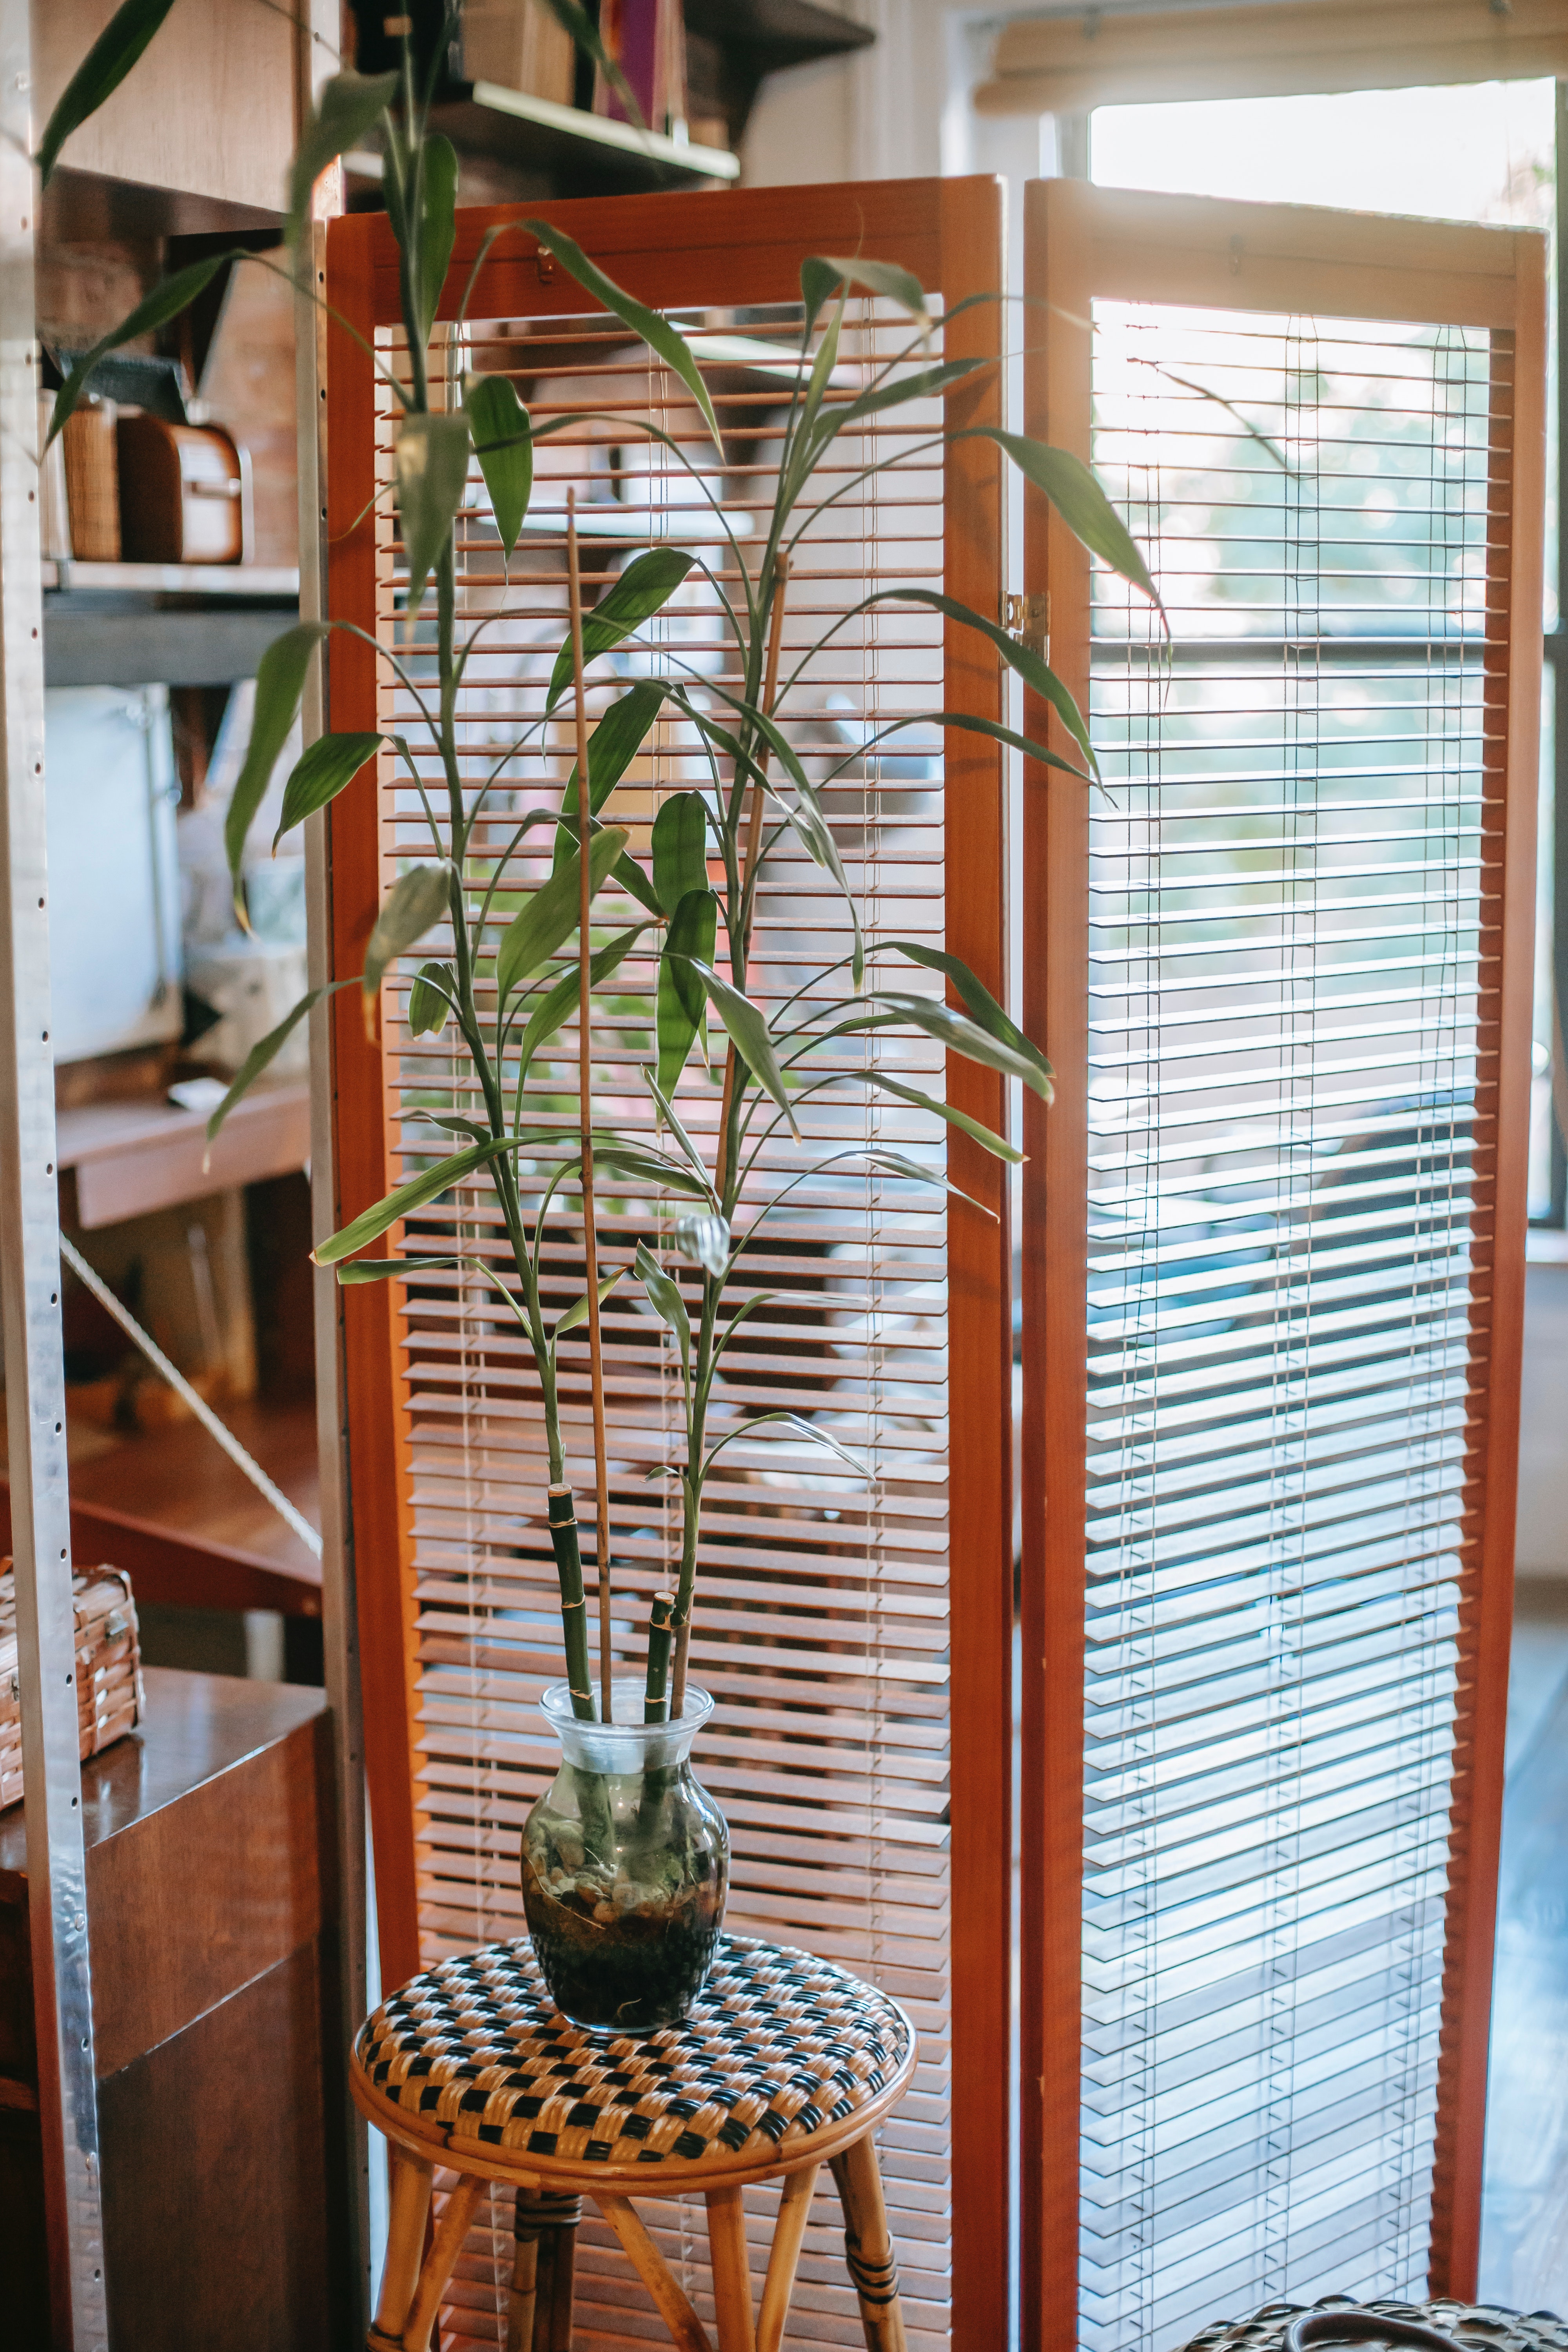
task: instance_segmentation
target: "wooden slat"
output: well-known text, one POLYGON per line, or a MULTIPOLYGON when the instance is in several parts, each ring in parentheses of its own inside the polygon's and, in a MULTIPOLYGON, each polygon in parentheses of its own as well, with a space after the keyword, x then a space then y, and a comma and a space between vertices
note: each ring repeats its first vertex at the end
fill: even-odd
POLYGON ((1512 1601, 1523 1319, 1537 830, 1540 782, 1541 640, 1546 453, 1545 387, 1548 306, 1544 239, 1520 238, 1519 303, 1511 330, 1494 342, 1492 505, 1510 523, 1498 536, 1488 604, 1491 681, 1504 736, 1497 752, 1483 853, 1496 875, 1500 990, 1482 1025, 1496 1076, 1489 1110, 1498 1136, 1496 1177, 1477 1227, 1475 1290, 1493 1309, 1472 1350, 1470 1509, 1479 1525, 1460 1606, 1465 1660, 1455 1724, 1456 1760, 1430 2274, 1433 2294, 1474 2297, 1477 2284, 1512 1601))
MULTIPOLYGON (((382 1981, 395 1986, 416 1971, 419 1961, 405 1582, 409 1562, 398 1492, 398 1454, 404 1412, 395 1370, 400 1321, 390 1285, 373 1285, 350 1293, 344 1313, 345 1383, 363 1695, 366 1782, 370 1801, 382 1981)), ((375 536, 363 511, 377 488, 372 420, 376 394, 372 362, 359 341, 334 319, 326 343, 328 610, 374 627, 376 593, 375 536)), ((340 1222, 347 1222, 390 1189, 383 1055, 365 1037, 356 991, 343 990, 331 1003, 340 1222)), ((334 978, 358 973, 380 898, 380 818, 363 788, 353 803, 341 799, 328 811, 334 978)), ((326 298, 339 317, 364 339, 374 331, 367 219, 334 220, 327 237, 326 298)), ((360 640, 340 631, 330 643, 328 725, 335 731, 374 730, 379 692, 374 654, 360 640)))

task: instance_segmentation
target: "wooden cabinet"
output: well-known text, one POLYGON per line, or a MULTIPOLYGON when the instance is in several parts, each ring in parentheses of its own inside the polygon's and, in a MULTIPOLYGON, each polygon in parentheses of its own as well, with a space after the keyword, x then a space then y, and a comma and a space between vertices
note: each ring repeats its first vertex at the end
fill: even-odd
MULTIPOLYGON (((329 1723, 321 1692, 150 1667, 144 1726, 82 1768, 107 2265, 112 2341, 138 2352, 204 2352, 226 2340, 240 2314, 249 2352, 310 2352, 343 2339, 342 2227, 336 2202, 345 2174, 324 2083, 342 2063, 342 2022, 336 2013, 336 1900, 321 1859, 331 1852, 329 1723)), ((43 2352, 48 2345, 23 1813, 19 1805, 0 1815, 0 2265, 9 2352, 43 2352)))

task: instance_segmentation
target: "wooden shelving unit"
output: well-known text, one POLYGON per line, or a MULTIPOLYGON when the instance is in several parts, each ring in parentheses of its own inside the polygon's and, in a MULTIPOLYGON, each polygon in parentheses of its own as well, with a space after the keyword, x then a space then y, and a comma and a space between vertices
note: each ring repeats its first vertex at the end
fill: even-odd
POLYGON ((227 685, 253 676, 265 647, 298 614, 299 570, 281 566, 241 565, 228 567, 79 562, 65 559, 44 565, 45 663, 47 686, 139 685, 153 680, 174 687, 227 685))

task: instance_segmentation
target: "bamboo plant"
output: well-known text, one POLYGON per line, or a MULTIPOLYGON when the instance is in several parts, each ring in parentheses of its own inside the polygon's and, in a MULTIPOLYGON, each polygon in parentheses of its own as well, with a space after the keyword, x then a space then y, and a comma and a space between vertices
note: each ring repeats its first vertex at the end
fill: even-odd
MULTIPOLYGON (((609 1177, 621 1195, 683 1203, 668 1240, 700 1278, 694 1313, 679 1279, 639 1244, 635 1275, 674 1341, 681 1393, 680 1540, 672 1591, 656 1598, 647 1633, 645 1720, 682 1712, 705 1487, 726 1444, 770 1422, 844 1452, 826 1431, 784 1409, 711 1432, 715 1391, 728 1347, 765 1293, 729 1307, 731 1278, 768 1216, 808 1180, 842 1166, 932 1181, 931 1166, 878 1142, 807 1156, 773 1199, 754 1205, 748 1181, 805 1101, 862 1087, 963 1130, 1000 1159, 1019 1157, 1006 1139, 879 1065, 878 1038, 917 1032, 1051 1098, 1050 1065, 964 964, 912 940, 867 943, 821 794, 838 770, 814 780, 790 740, 789 694, 816 651, 858 615, 888 603, 924 605, 978 635, 1058 716, 1081 765, 995 721, 932 710, 894 723, 974 730, 1091 782, 1097 768, 1082 715, 1044 659, 981 614, 926 589, 881 589, 847 611, 779 677, 791 558, 821 509, 879 469, 868 463, 822 487, 822 466, 864 422, 947 392, 989 362, 925 356, 935 324, 917 279, 873 258, 813 257, 801 270, 804 319, 770 513, 752 562, 688 451, 651 418, 642 423, 712 507, 729 566, 663 544, 636 557, 585 616, 570 519, 569 622, 537 720, 477 780, 465 773, 457 719, 466 665, 481 627, 459 629, 455 530, 476 460, 508 564, 530 509, 535 443, 584 415, 533 424, 505 376, 474 377, 453 405, 431 381, 426 356, 451 274, 458 172, 450 142, 428 129, 429 85, 420 86, 406 43, 401 73, 329 80, 293 163, 287 235, 298 252, 314 180, 346 148, 380 137, 389 221, 399 252, 406 377, 376 362, 397 412, 393 484, 408 572, 404 649, 374 642, 376 656, 405 689, 439 774, 439 817, 407 737, 328 732, 307 749, 286 780, 279 838, 394 756, 428 818, 429 855, 406 866, 382 904, 356 984, 370 1009, 399 959, 439 924, 451 943, 419 967, 406 1011, 415 1035, 451 1030, 478 1093, 473 1113, 425 1113, 451 1147, 316 1250, 346 1285, 463 1264, 490 1286, 523 1333, 537 1378, 550 1467, 547 1503, 574 1713, 588 1722, 610 1706, 610 1573, 599 1306, 616 1278, 596 1278, 595 1182, 609 1177), (770 1022, 748 987, 759 879, 773 845, 787 831, 844 894, 852 946, 770 1022), (657 943, 657 1062, 645 1072, 658 1131, 651 1144, 594 1119, 590 1003, 641 939, 657 943), (586 726, 586 673, 655 620, 692 571, 707 577, 732 642, 737 688, 696 677, 672 653, 586 726), (595 1448, 599 1689, 595 1691, 577 1512, 567 1474, 559 1390, 560 1342, 587 1327, 595 1448), (676 711, 706 752, 710 782, 663 802, 644 866, 616 814, 615 792, 664 709, 676 711), (476 1177, 489 1183, 500 1213, 507 1260, 366 1255, 396 1227, 476 1177), (494 933, 507 863, 480 846, 499 774, 532 758, 542 796, 519 817, 510 848, 537 830, 553 841, 553 869, 494 933), (837 389, 847 303, 860 294, 891 305, 908 320, 908 340, 853 399, 837 389), (724 1087, 716 1136, 707 1155, 680 1118, 676 1089, 713 1015, 726 1041, 724 1087), (531 1117, 524 1081, 541 1052, 575 1013, 580 1053, 577 1117, 531 1117), (572 1202, 585 1241, 585 1294, 551 1319, 541 1277, 545 1235, 572 1202), (547 730, 571 701, 577 756, 563 791, 552 784, 547 730), (434 694, 413 676, 405 652, 428 596, 435 606, 434 694), (594 903, 610 889, 637 904, 640 920, 595 942, 594 903), (850 1036, 870 1041, 854 1078, 818 1072, 811 1057, 850 1036), (942 974, 958 1005, 895 984, 909 964, 942 974), (524 1162, 541 1189, 525 1198, 524 1162)), ((293 722, 329 621, 285 631, 259 664, 252 738, 227 816, 227 849, 242 921, 241 868, 252 823, 293 722)), ((1070 454, 981 425, 1093 553, 1153 598, 1143 559, 1089 472, 1070 454)), ((722 434, 693 350, 674 323, 638 303, 550 222, 516 224, 680 382, 721 452, 722 434)), ((50 121, 42 161, 116 84, 167 12, 167 0, 132 0, 113 19, 50 121)), ((176 318, 228 257, 213 256, 163 281, 78 364, 57 397, 50 434, 59 431, 106 352, 176 318)), ((211 1136, 323 993, 314 990, 252 1051, 208 1125, 211 1136)), ((455 308, 461 326, 487 255, 507 226, 489 230, 455 308)))

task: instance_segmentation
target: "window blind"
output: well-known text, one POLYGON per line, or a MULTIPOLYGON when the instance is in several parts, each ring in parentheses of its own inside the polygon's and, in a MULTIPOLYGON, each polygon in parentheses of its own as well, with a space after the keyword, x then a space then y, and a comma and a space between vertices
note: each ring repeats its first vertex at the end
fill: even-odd
MULTIPOLYGON (((733 1846, 727 1927, 828 1953, 896 1994, 918 2023, 921 2064, 880 2143, 911 2342, 945 2343, 952 2321, 952 1634, 950 1580, 965 1550, 950 1526, 949 1228, 941 1145, 892 1097, 868 1109, 847 1083, 802 1099, 803 1153, 784 1134, 762 1150, 747 1192, 753 1210, 823 1150, 879 1140, 921 1158, 930 1180, 867 1175, 854 1161, 800 1186, 746 1255, 731 1300, 766 1295, 726 1358, 715 1429, 783 1404, 835 1436, 862 1466, 772 1431, 730 1444, 711 1477, 700 1563, 691 1673, 719 1701, 694 1767, 727 1814, 733 1846)), ((679 306, 724 426, 716 450, 688 393, 612 320, 532 299, 438 336, 430 359, 437 381, 505 372, 541 427, 531 517, 506 567, 476 467, 458 526, 459 628, 485 621, 458 706, 467 789, 494 777, 472 860, 475 900, 493 885, 492 935, 551 867, 550 829, 517 837, 526 810, 556 800, 573 764, 570 710, 521 751, 567 628, 563 502, 574 486, 590 604, 641 549, 666 539, 703 559, 665 612, 591 676, 590 724, 633 677, 679 675, 697 690, 742 683, 721 601, 761 541, 802 327, 795 300, 679 306), (693 459, 700 486, 642 427, 651 421, 693 459)), ((410 1284, 394 1328, 418 1929, 423 1958, 524 1933, 517 1856, 522 1818, 555 1768, 538 1696, 561 1672, 557 1585, 542 1514, 548 1473, 534 1374, 520 1336, 479 1279, 437 1272, 410 1284)), ((952 699, 941 619, 912 606, 849 610, 879 588, 950 582, 940 404, 920 402, 842 439, 795 556, 784 635, 782 722, 816 782, 872 940, 950 940, 943 740, 928 727, 872 740, 899 717, 952 699)), ((616 1662, 638 1657, 650 1601, 679 1558, 679 1507, 660 1467, 680 1456, 675 1368, 641 1291, 626 1280, 604 1308, 616 1662)), ((748 989, 772 1014, 802 987, 839 994, 850 931, 835 885, 788 835, 768 846, 748 989)), ((443 951, 430 933, 382 1006, 388 1182, 412 1173, 443 1149, 419 1114, 468 1110, 471 1083, 449 1039, 408 1034, 405 993, 419 960, 443 951)), ((653 960, 635 949, 595 1001, 595 1059, 606 1125, 652 1138, 653 960)), ((401 541, 384 502, 375 520, 374 628, 405 665, 407 686, 381 680, 375 723, 418 744, 413 698, 432 673, 429 628, 405 623, 401 541)), ((861 2326, 830 2187, 807 2232, 788 2341, 854 2345, 861 2326)), ((504 2343, 510 2198, 499 2193, 472 2233, 449 2289, 444 2343, 504 2343)), ((638 856, 666 796, 713 783, 697 736, 669 705, 615 796, 638 856)), ((608 2231, 589 2210, 576 2273, 583 2338, 640 2343, 658 2323, 608 2231)), ((848 399, 882 367, 931 363, 896 309, 858 299, 849 308, 835 385, 848 399)), ((484 1184, 468 1184, 410 1221, 404 1245, 506 1260, 498 1209, 484 1184)), ((686 1281, 668 1230, 681 1206, 599 1185, 600 1270, 628 1265, 644 1240, 686 1281)), ((646 2200, 640 2209, 701 2313, 712 2314, 701 2203, 646 2200)), ((430 848, 420 797, 389 770, 381 782, 380 884, 430 848)), ((593 1479, 585 1346, 561 1346, 569 1476, 589 1517, 593 1479)), ((575 1126, 575 1015, 528 1076, 526 1113, 575 1126)), ((581 1223, 557 1215, 543 1249, 547 1312, 582 1293, 581 1223)), ((722 1037, 711 1076, 690 1066, 678 1099, 689 1131, 711 1139, 721 1097, 722 1037)), ((939 1046, 899 1045, 899 1074, 931 1092, 945 1086, 939 1046)), ((746 2191, 760 2287, 777 2190, 746 2191)), ((375 477, 389 479, 395 423, 388 393, 374 395, 375 477)), ((641 919, 610 889, 595 905, 606 934, 641 919)), ((395 372, 407 366, 399 330, 381 327, 376 341, 395 372)), ((1000 1282, 988 1308, 1002 1364, 1006 1307, 1000 1282)), ((860 1048, 849 1040, 832 1070, 851 1080, 860 1048)), ((571 226, 618 276, 616 251, 571 226)))
POLYGON ((1082 1049, 1087 1220, 1082 1228, 1081 2013, 1077 2325, 1084 2347, 1171 2352, 1211 2319, 1328 2294, 1421 2297, 1431 2268, 1475 1688, 1474 1619, 1488 1496, 1481 1486, 1491 1350, 1499 1334, 1500 1039, 1516 353, 1513 335, 1472 324, 1100 298, 1090 307, 1091 457, 1150 554, 1170 624, 1097 578, 1085 650, 1106 788, 1089 811, 1079 883, 1087 970, 1082 1049))
POLYGON ((1347 0, 1263 0, 1263 5, 1172 5, 1172 0, 1112 0, 1105 6, 1061 6, 1014 18, 998 34, 991 78, 977 88, 973 102, 980 114, 1070 113, 1106 105, 1428 86, 1561 75, 1568 67, 1568 34, 1555 0, 1514 0, 1503 8, 1488 0, 1383 0, 1372 9, 1347 0))

